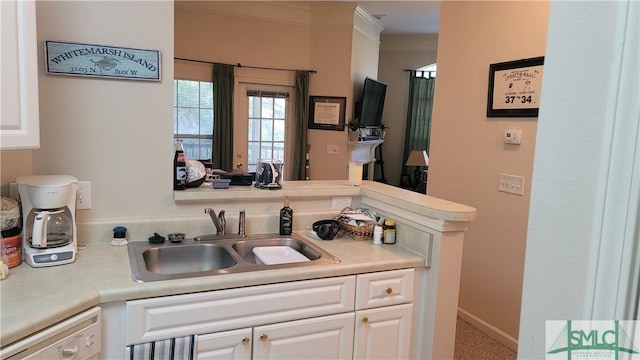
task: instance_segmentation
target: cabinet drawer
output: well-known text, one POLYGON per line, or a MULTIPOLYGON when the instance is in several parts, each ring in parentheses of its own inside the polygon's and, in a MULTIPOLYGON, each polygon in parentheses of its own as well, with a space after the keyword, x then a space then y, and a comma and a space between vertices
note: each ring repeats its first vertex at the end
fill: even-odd
POLYGON ((414 268, 364 274, 357 275, 356 300, 356 309, 364 309, 413 302, 414 278, 414 268))
POLYGON ((208 333, 310 317, 354 311, 355 276, 340 277, 300 281, 182 295, 130 301, 126 304, 126 318, 127 326, 126 341, 128 345, 188 335, 208 333))

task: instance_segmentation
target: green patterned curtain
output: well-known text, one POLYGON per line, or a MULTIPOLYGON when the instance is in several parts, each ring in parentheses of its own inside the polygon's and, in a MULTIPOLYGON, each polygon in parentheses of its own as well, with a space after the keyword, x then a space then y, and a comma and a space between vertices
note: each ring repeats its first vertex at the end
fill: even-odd
POLYGON ((417 75, 416 71, 410 71, 409 95, 405 137, 405 142, 401 174, 405 176, 408 172, 405 164, 412 150, 426 150, 429 155, 430 132, 432 116, 433 100, 435 81, 433 77, 427 78, 417 75))
POLYGON ((308 118, 309 96, 309 71, 296 71, 295 97, 294 112, 294 119, 295 123, 294 136, 292 167, 292 180, 305 180, 305 167, 306 163, 308 118))
POLYGON ((215 63, 213 67, 214 112, 213 149, 212 155, 214 168, 218 168, 227 171, 231 171, 234 169, 233 146, 233 110, 234 66, 231 65, 215 63))

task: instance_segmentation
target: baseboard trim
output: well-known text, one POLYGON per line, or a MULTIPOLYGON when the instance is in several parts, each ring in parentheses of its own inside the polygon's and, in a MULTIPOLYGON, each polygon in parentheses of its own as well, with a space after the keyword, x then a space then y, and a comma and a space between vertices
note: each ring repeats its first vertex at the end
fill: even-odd
POLYGON ((505 346, 517 352, 518 344, 518 340, 509 335, 503 331, 497 328, 478 317, 458 307, 458 316, 465 321, 483 333, 505 346))

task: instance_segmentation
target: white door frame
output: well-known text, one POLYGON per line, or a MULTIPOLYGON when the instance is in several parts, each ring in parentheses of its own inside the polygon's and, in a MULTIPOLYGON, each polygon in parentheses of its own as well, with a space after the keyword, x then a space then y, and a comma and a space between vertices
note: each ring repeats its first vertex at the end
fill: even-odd
POLYGON ((295 99, 295 72, 244 68, 236 68, 234 75, 234 152, 235 156, 234 163, 234 168, 238 169, 238 164, 243 164, 243 171, 246 171, 247 155, 248 127, 248 105, 247 90, 284 91, 289 93, 287 112, 287 117, 288 121, 286 130, 285 141, 285 180, 290 179, 291 166, 287 166, 287 161, 292 158, 291 153, 292 146, 287 146, 292 143, 291 135, 293 131, 293 106, 295 99))
POLYGON ((617 27, 615 60, 611 74, 614 74, 609 90, 607 115, 605 119, 605 130, 600 161, 600 172, 598 180, 597 199, 593 221, 592 240, 585 304, 584 319, 638 319, 638 295, 640 276, 640 212, 640 90, 638 65, 640 61, 640 3, 633 0, 627 0, 626 4, 620 3, 617 27))

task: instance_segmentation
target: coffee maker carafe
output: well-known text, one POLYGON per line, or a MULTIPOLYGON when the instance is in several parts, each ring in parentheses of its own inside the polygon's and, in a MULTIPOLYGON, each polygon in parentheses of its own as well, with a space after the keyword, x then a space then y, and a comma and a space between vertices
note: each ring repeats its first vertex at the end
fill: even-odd
POLYGON ((78 178, 67 175, 40 175, 36 176, 19 176, 16 181, 21 202, 23 218, 23 252, 25 260, 30 266, 39 267, 58 265, 74 262, 77 251, 77 233, 75 216, 78 178))

